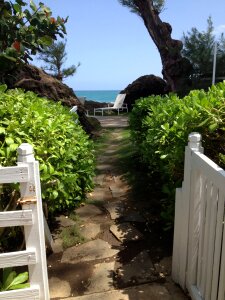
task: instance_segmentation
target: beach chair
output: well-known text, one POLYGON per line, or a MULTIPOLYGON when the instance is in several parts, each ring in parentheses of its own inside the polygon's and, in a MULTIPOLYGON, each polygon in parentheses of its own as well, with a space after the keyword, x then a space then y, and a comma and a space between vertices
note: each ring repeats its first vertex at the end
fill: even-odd
POLYGON ((119 112, 124 110, 128 112, 128 109, 127 104, 124 104, 124 99, 125 101, 126 94, 118 94, 113 105, 113 106, 104 107, 100 108, 94 108, 94 117, 99 111, 102 115, 103 117, 104 111, 117 110, 119 116, 119 112))

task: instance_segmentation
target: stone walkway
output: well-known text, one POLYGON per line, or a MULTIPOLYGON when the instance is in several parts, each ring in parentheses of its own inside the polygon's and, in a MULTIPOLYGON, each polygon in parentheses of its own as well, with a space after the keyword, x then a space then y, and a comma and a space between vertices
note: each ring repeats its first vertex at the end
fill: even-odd
MULTIPOLYGON (((127 117, 98 117, 104 127, 115 127, 110 134, 110 141, 105 148, 104 155, 98 156, 96 183, 95 190, 88 196, 88 203, 77 209, 76 213, 79 217, 80 231, 87 242, 68 248, 63 252, 61 237, 55 233, 55 251, 48 259, 48 268, 51 299, 84 300, 175 300, 188 299, 170 278, 171 266, 171 257, 166 257, 156 264, 152 262, 150 252, 144 245, 145 241, 145 234, 138 230, 138 224, 142 227, 146 221, 144 216, 129 203, 128 198, 130 187, 118 170, 117 151, 122 138, 121 133, 122 129, 118 128, 118 121, 122 121, 122 127, 127 125, 127 117)), ((65 216, 60 216, 58 220, 61 229, 73 226, 76 222, 65 216)))

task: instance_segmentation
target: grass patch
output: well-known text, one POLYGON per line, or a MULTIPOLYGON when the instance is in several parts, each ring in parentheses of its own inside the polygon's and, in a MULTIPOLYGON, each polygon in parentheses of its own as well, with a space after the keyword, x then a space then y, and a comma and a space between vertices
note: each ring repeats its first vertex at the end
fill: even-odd
POLYGON ((81 235, 79 226, 78 224, 74 224, 74 225, 69 227, 63 228, 62 232, 60 233, 60 237, 61 237, 63 242, 62 243, 63 249, 65 249, 74 246, 78 244, 82 244, 82 243, 86 242, 86 239, 81 235))
POLYGON ((104 203, 104 201, 96 200, 87 199, 85 203, 87 204, 94 205, 100 208, 102 208, 104 203))
POLYGON ((73 212, 69 214, 69 218, 74 221, 80 224, 80 217, 75 213, 73 212))
POLYGON ((96 137, 94 141, 94 149, 96 153, 97 154, 98 154, 102 152, 104 152, 104 150, 108 142, 110 135, 113 130, 113 128, 105 128, 101 130, 100 136, 96 137))

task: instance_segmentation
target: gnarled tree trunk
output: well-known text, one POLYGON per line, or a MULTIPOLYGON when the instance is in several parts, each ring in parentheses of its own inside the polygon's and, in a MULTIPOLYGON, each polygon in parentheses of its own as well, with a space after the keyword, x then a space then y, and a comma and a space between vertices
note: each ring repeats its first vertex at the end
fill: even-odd
POLYGON ((181 52, 183 45, 181 41, 172 39, 171 35, 172 27, 167 23, 161 21, 158 11, 154 7, 152 0, 133 0, 133 4, 135 5, 139 15, 141 16, 148 31, 160 54, 163 68, 162 73, 165 80, 172 91, 177 91, 181 90, 184 81, 190 73, 192 67, 189 61, 185 58, 181 56, 181 52))

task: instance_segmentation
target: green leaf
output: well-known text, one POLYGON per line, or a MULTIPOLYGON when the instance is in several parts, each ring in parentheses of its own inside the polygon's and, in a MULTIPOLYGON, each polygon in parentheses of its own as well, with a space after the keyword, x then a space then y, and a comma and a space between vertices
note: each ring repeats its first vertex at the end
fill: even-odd
POLYGON ((37 7, 33 1, 34 0, 30 0, 30 6, 33 11, 37 11, 37 7))
POLYGON ((45 46, 49 46, 52 45, 53 41, 53 39, 49 36, 46 35, 38 39, 39 43, 45 46))
POLYGON ((3 285, 2 289, 4 290, 8 290, 12 282, 16 276, 16 272, 14 271, 10 271, 13 269, 9 268, 9 270, 5 269, 3 270, 6 270, 6 273, 3 280, 3 285))
POLYGON ((25 6, 26 4, 27 3, 22 0, 16 0, 16 4, 17 3, 22 6, 25 6))
POLYGON ((202 127, 203 126, 209 122, 210 118, 208 118, 206 119, 198 125, 198 127, 202 127))
POLYGON ((6 133, 5 132, 5 128, 4 127, 0 127, 0 134, 6 133))
POLYGON ((53 166, 50 164, 49 165, 49 173, 52 175, 54 172, 55 171, 53 166))
POLYGON ((21 284, 28 280, 28 272, 23 272, 25 273, 21 273, 14 278, 10 284, 8 289, 13 289, 13 286, 18 286, 16 285, 21 284))
POLYGON ((11 151, 13 151, 18 150, 16 149, 20 146, 17 144, 13 143, 12 145, 11 143, 9 147, 11 151))
POLYGON ((7 279, 12 271, 12 268, 10 267, 8 268, 4 268, 3 271, 3 285, 5 285, 5 284, 7 280, 7 279))
POLYGON ((58 193, 55 189, 52 193, 54 199, 56 199, 58 197, 58 193))
POLYGON ((5 137, 5 141, 7 145, 10 145, 14 143, 14 141, 11 137, 7 137, 6 139, 5 137))
POLYGON ((19 13, 21 12, 21 6, 18 4, 13 4, 13 7, 16 12, 19 13))
POLYGON ((209 126, 209 129, 211 132, 216 130, 218 128, 218 124, 216 123, 212 124, 209 126))
POLYGON ((29 288, 30 287, 30 283, 24 283, 20 284, 14 285, 13 286, 9 288, 9 290, 13 290, 20 289, 29 288))
POLYGON ((1 85, 0 86, 0 92, 3 93, 7 90, 7 85, 5 84, 1 85))

